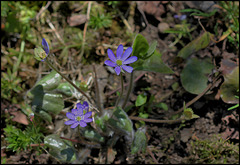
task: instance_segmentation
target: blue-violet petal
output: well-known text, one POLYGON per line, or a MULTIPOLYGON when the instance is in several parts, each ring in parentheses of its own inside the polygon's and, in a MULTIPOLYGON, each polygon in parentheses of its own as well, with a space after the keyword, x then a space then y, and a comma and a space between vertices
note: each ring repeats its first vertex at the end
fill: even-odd
POLYGON ((116 51, 117 59, 121 59, 121 57, 123 53, 123 45, 120 44, 117 49, 116 51))
POLYGON ((130 47, 128 48, 127 48, 123 55, 121 59, 123 61, 127 59, 130 55, 132 52, 132 48, 130 47))
POLYGON ((115 63, 116 62, 116 58, 114 54, 111 49, 109 49, 107 50, 108 56, 109 57, 111 61, 115 63))
POLYGON ((123 61, 123 64, 129 64, 134 62, 137 61, 137 57, 135 56, 133 56, 127 59, 128 60, 123 61))

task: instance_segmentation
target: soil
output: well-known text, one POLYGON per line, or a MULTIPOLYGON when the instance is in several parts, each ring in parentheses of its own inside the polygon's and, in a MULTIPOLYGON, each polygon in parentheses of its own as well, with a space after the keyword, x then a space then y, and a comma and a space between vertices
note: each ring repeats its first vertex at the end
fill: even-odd
MULTIPOLYGON (((235 145, 239 146, 239 110, 228 111, 227 109, 233 104, 227 104, 217 97, 219 86, 215 86, 210 94, 206 94, 194 102, 190 107, 199 118, 186 121, 184 123, 166 124, 146 122, 146 133, 148 140, 146 153, 139 152, 135 155, 126 154, 124 145, 128 145, 123 137, 120 137, 113 149, 116 153, 111 162, 115 164, 125 163, 129 164, 136 163, 146 164, 157 163, 176 164, 189 163, 192 156, 192 147, 191 142, 198 140, 212 139, 214 135, 219 135, 225 140, 229 140, 235 145)), ((176 62, 176 56, 181 46, 176 44, 175 50, 167 47, 172 41, 172 36, 160 32, 158 24, 166 18, 167 12, 174 14, 168 7, 167 3, 155 1, 148 5, 153 8, 150 12, 147 7, 144 8, 139 5, 140 10, 144 12, 148 23, 145 22, 146 26, 141 26, 136 23, 134 26, 150 43, 154 40, 158 40, 157 48, 162 54, 162 59, 176 74, 165 74, 150 72, 135 72, 134 79, 139 78, 135 83, 128 105, 134 104, 138 94, 145 92, 149 99, 153 95, 155 99, 154 102, 162 102, 166 103, 168 107, 168 112, 158 108, 153 109, 149 114, 148 118, 153 119, 166 120, 171 118, 170 114, 177 111, 183 107, 183 102, 187 103, 197 96, 189 93, 182 88, 179 75, 184 67, 185 63, 176 62), (173 84, 177 82, 179 87, 173 90, 173 84), (152 6, 159 7, 156 10, 152 6)), ((113 103, 117 98, 115 89, 118 88, 119 77, 113 74, 102 64, 95 64, 96 68, 100 87, 101 101, 106 108, 113 103)), ((37 151, 31 150, 23 151, 17 154, 2 148, 1 155, 7 158, 6 162, 16 164, 45 164, 60 163, 45 153, 38 155, 37 151)), ((218 56, 231 52, 224 48, 224 42, 221 44, 212 44, 203 50, 198 51, 194 56, 201 58, 208 56, 212 58, 218 56)), ((84 163, 104 163, 104 161, 99 160, 102 155, 103 149, 86 149, 87 157, 84 163)), ((2 99, 1 104, 1 113, 8 113, 12 111, 20 111, 19 104, 12 104, 7 101, 2 99)), ((181 2, 174 2, 173 5, 176 13, 187 5, 181 2)), ((82 65, 81 67, 85 80, 89 75, 84 73, 92 69, 92 65, 82 65)), ((203 32, 199 25, 192 37, 194 38, 203 32)), ((144 20, 140 12, 136 8, 135 19, 139 19, 144 20)), ((4 119, 1 119, 1 137, 3 137, 3 130, 5 122, 4 119)), ((130 74, 126 74, 124 78, 125 83, 128 83, 130 74)), ((136 111, 130 111, 128 114, 132 116, 136 115, 136 111)), ((135 130, 136 124, 140 121, 132 120, 135 130)), ((57 121, 61 121, 61 117, 57 117, 56 121, 55 126, 57 125, 57 121)), ((95 97, 93 88, 91 92, 91 96, 95 97)), ((221 84, 223 80, 221 77, 218 84, 221 84)), ((204 26, 207 26, 208 22, 203 22, 204 26)), ((193 24, 195 20, 189 20, 193 24)), ((172 26, 171 22, 166 26, 172 26)), ((140 3, 149 3, 144 1, 140 3)), ((189 42, 186 38, 186 43, 189 42)))

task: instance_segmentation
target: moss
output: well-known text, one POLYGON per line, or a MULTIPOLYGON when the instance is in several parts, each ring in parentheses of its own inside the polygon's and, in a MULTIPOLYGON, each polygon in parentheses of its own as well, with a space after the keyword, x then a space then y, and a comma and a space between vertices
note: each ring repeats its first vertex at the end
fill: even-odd
POLYGON ((187 161, 189 163, 205 163, 218 164, 222 163, 227 164, 238 164, 239 162, 239 146, 236 144, 230 143, 229 141, 222 139, 220 135, 214 135, 211 139, 191 141, 191 145, 190 156, 187 161))

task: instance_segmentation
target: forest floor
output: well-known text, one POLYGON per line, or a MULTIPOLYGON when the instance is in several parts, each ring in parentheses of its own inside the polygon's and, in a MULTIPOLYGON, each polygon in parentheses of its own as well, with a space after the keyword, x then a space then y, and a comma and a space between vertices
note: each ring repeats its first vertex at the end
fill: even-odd
MULTIPOLYGON (((154 102, 159 103, 161 102, 167 104, 167 111, 160 108, 153 108, 148 114, 148 119, 169 120, 182 108, 184 103, 192 102, 190 106, 194 112, 199 118, 188 120, 184 122, 168 123, 154 123, 150 121, 145 121, 147 140, 148 138, 147 148, 145 153, 140 152, 134 155, 127 154, 122 146, 127 145, 123 138, 119 139, 113 149, 117 152, 111 163, 116 164, 125 163, 129 164, 136 163, 144 163, 148 164, 157 163, 171 164, 208 163, 239 163, 239 151, 231 155, 227 153, 229 148, 239 147, 239 109, 226 110, 234 104, 226 104, 219 96, 219 91, 220 85, 225 80, 221 76, 208 93, 205 93, 196 99, 198 95, 187 92, 181 85, 180 74, 187 63, 176 61, 177 54, 182 47, 179 43, 169 48, 174 40, 174 36, 170 33, 163 33, 163 29, 169 28, 181 23, 181 20, 171 20, 175 14, 180 14, 180 10, 191 7, 200 8, 196 6, 179 1, 174 2, 156 1, 140 2, 136 2, 134 17, 134 21, 127 24, 121 23, 120 28, 129 25, 135 33, 139 33, 143 35, 149 43, 155 40, 157 41, 157 50, 162 53, 162 60, 166 64, 174 71, 174 74, 166 74, 144 71, 135 72, 133 90, 127 105, 134 105, 138 95, 143 93, 149 97, 154 96, 154 102), (227 157, 214 157, 219 152, 227 157), (173 86, 177 84, 177 88, 173 86)), ((75 57, 70 57, 62 66, 62 70, 69 72, 70 77, 80 79, 87 80, 92 75, 87 72, 95 65, 101 97, 104 107, 110 106, 117 98, 117 89, 119 86, 119 77, 111 72, 103 63, 106 58, 107 44, 115 43, 115 45, 120 42, 128 46, 130 42, 124 41, 121 37, 125 32, 115 33, 115 39, 110 28, 104 28, 91 34, 97 36, 96 43, 89 43, 89 51, 96 54, 96 58, 88 56, 84 56, 87 62, 83 65, 79 65, 75 57), (71 68, 80 69, 82 73, 76 72, 70 73, 71 68), (99 47, 92 48, 95 44, 99 47)), ((37 151, 31 149, 18 153, 7 150, 3 142, 1 152, 1 156, 6 158, 6 163, 21 164, 50 164, 58 162, 46 153, 42 152, 39 156, 37 151)), ((215 61, 215 67, 219 68, 222 57, 231 58, 238 61, 238 53, 233 51, 226 39, 218 43, 212 42, 205 48, 198 51, 191 55, 199 58, 208 57, 215 61)), ((19 74, 26 84, 25 93, 32 87, 39 77, 34 72, 42 73, 49 71, 45 64, 39 64, 39 68, 35 68, 36 64, 29 67, 25 64, 21 64, 21 68, 27 68, 25 73, 20 69, 19 74)), ((3 129, 6 124, 6 112, 14 115, 21 110, 20 104, 14 103, 2 97, 1 102, 1 139, 5 137, 3 129)), ((193 40, 205 32, 200 25, 196 16, 191 16, 187 15, 187 20, 190 25, 197 27, 191 34, 193 40)), ((86 149, 87 157, 84 163, 104 163, 104 161, 99 160, 101 149, 86 149)), ((201 22, 207 31, 214 32, 214 25, 217 21, 219 15, 215 15, 207 18, 201 18, 201 22)), ((53 130, 57 130, 58 124, 62 118, 61 114, 53 121, 53 130)), ((1 68, 2 72, 6 72, 8 62, 1 55, 3 62, 1 68)), ((137 115, 138 106, 134 109, 129 111, 128 114, 130 118, 137 115)), ((69 54, 78 54, 79 50, 76 48, 69 48, 69 54)), ((186 45, 190 42, 190 38, 184 37, 180 40, 186 45)), ((124 83, 128 84, 130 75, 129 73, 124 76, 124 83)), ((134 129, 139 124, 140 120, 132 119, 134 129)), ((54 49, 55 57, 61 56, 61 50, 54 49)), ((126 12, 124 9, 129 7, 131 3, 129 1, 119 12, 126 12)), ((56 26, 61 37, 64 33, 60 30, 60 25, 56 26)), ((90 94, 94 99, 94 88, 91 88, 90 94)), ((80 25, 76 27, 84 30, 84 26, 80 25)), ((220 34, 223 30, 220 28, 216 31, 220 34)), ((60 5, 54 3, 52 5, 60 5)), ((88 31, 92 31, 89 27, 88 31)), ((15 46, 19 45, 19 41, 15 46)))

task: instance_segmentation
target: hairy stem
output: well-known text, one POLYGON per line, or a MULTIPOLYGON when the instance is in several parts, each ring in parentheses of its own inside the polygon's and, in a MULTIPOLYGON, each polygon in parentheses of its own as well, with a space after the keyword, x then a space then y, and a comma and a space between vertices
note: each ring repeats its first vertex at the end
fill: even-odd
POLYGON ((124 109, 126 105, 130 95, 131 89, 132 91, 133 79, 133 72, 135 71, 132 71, 130 79, 130 81, 127 94, 124 101, 122 108, 124 109))
POLYGON ((115 107, 117 107, 121 98, 122 98, 124 86, 123 83, 123 79, 122 72, 120 72, 121 82, 121 92, 119 98, 117 100, 115 107))
POLYGON ((76 89, 86 97, 90 103, 92 103, 90 98, 88 97, 84 91, 83 91, 78 87, 70 80, 64 75, 53 66, 48 60, 47 58, 46 61, 50 68, 51 68, 61 75, 64 79, 68 82, 76 89))

